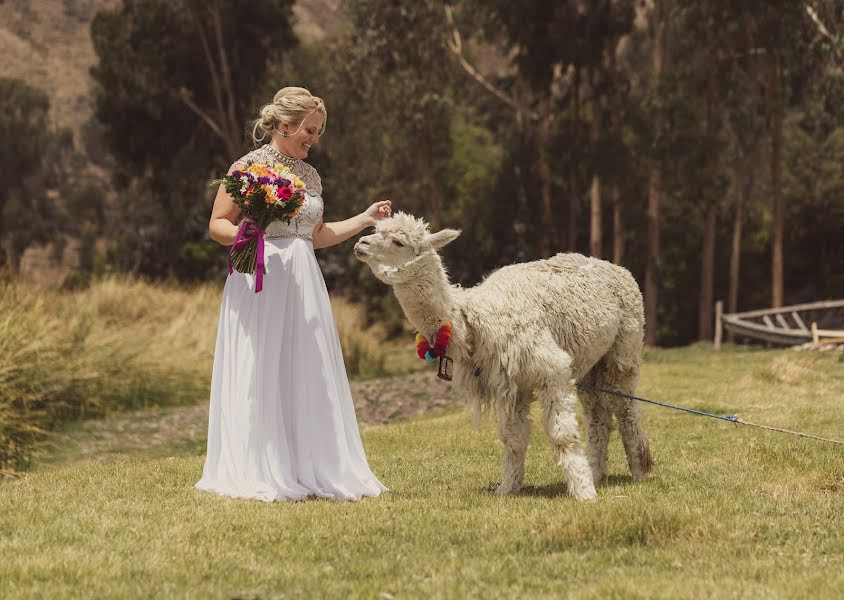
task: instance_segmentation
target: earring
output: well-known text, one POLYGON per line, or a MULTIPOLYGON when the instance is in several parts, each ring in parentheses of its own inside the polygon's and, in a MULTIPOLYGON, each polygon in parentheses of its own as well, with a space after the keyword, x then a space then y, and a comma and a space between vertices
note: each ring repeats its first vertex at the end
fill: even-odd
POLYGON ((283 137, 287 138, 288 136, 288 132, 284 131, 286 132, 282 132, 282 137, 283 137))

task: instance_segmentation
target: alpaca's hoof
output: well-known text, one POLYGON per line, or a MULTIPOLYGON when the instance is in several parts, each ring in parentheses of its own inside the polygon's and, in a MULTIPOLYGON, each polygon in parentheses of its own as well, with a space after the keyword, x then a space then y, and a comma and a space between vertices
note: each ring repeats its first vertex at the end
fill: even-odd
POLYGON ((503 482, 496 488, 495 492, 497 495, 501 496, 516 495, 520 490, 522 486, 515 484, 507 482, 503 482))
POLYGON ((595 489, 592 485, 592 487, 583 488, 576 490, 569 490, 572 496, 579 501, 588 502, 593 502, 597 500, 597 494, 595 489))

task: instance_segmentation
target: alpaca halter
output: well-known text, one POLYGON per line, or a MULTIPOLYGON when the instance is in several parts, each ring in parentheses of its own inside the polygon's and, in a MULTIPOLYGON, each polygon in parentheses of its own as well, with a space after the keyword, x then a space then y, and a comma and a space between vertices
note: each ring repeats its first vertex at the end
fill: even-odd
POLYGON ((436 358, 440 358, 438 377, 447 381, 451 381, 452 377, 452 359, 445 354, 452 334, 452 326, 450 322, 445 322, 433 337, 434 341, 434 346, 432 347, 425 336, 417 332, 416 339, 417 353, 420 359, 426 360, 428 362, 433 362, 436 358))

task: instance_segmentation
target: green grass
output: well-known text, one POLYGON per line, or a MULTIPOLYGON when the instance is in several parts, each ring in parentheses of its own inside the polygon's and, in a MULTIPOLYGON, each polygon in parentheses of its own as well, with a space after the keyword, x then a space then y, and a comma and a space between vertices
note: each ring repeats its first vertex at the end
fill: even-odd
MULTIPOLYGON (((617 435, 612 438, 609 481, 600 486, 596 504, 579 504, 566 496, 539 425, 527 457, 526 490, 518 497, 498 498, 491 491, 498 482, 501 448, 491 419, 475 431, 465 410, 363 430, 371 467, 393 491, 380 498, 350 504, 318 500, 276 505, 217 497, 194 490, 204 458, 174 446, 172 456, 50 467, 0 484, 0 597, 195 598, 379 597, 698 598, 838 598, 844 596, 844 451, 838 447, 647 406, 646 425, 657 462, 650 479, 640 483, 630 481, 617 435)), ((645 396, 722 413, 739 412, 745 419, 839 438, 844 437, 844 366, 837 355, 728 349, 720 354, 697 347, 648 352, 640 392, 645 396)))

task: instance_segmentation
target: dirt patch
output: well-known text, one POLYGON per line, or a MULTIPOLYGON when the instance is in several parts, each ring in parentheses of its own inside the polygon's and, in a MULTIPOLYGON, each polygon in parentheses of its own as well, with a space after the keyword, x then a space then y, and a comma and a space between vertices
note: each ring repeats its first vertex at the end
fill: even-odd
POLYGON ((360 423, 367 424, 379 424, 414 417, 433 410, 457 406, 459 402, 451 384, 437 378, 434 369, 402 376, 366 381, 355 382, 351 384, 353 398, 357 416, 360 423))

